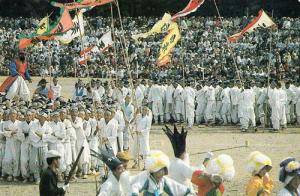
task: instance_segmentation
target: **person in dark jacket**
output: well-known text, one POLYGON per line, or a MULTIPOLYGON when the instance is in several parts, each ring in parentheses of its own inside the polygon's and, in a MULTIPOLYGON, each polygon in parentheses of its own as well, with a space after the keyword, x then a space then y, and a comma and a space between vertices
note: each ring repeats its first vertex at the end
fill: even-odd
POLYGON ((59 188, 57 185, 58 180, 56 171, 59 167, 60 163, 59 164, 60 155, 57 151, 53 150, 49 150, 46 155, 48 166, 48 168, 42 172, 41 179, 39 186, 40 194, 40 196, 63 196, 67 190, 69 186, 69 184, 62 186, 64 187, 59 188))

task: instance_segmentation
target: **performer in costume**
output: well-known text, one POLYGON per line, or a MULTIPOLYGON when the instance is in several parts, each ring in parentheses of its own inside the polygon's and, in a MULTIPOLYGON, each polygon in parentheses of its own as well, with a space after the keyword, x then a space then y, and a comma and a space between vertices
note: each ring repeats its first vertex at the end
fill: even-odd
POLYGON ((272 168, 272 162, 270 158, 260 152, 256 151, 253 151, 249 156, 247 162, 248 162, 247 167, 248 172, 252 174, 252 177, 248 183, 246 189, 246 196, 267 196, 271 195, 273 187, 273 182, 270 178, 268 174, 272 168))
POLYGON ((9 65, 9 69, 10 75, 2 84, 0 87, 0 92, 6 92, 6 96, 5 98, 9 100, 13 99, 16 95, 20 96, 24 101, 29 101, 30 97, 30 92, 25 80, 27 80, 31 83, 32 81, 28 71, 28 66, 26 62, 25 54, 24 52, 20 52, 17 60, 13 62, 9 65))
POLYGON ((131 186, 132 190, 130 195, 135 196, 141 193, 146 196, 159 196, 164 195, 175 196, 194 195, 189 188, 167 177, 169 165, 169 158, 162 152, 157 150, 155 151, 151 151, 145 162, 145 166, 146 170, 137 175, 133 181, 132 179, 131 186))
POLYGON ((114 152, 112 148, 109 144, 106 144, 100 148, 100 153, 96 153, 98 152, 92 150, 92 156, 93 156, 101 160, 107 165, 110 170, 107 180, 101 185, 99 194, 97 193, 98 196, 122 196, 129 195, 130 189, 130 177, 129 172, 126 171, 124 167, 122 162, 114 155, 114 152))
POLYGON ((279 179, 284 185, 284 187, 278 192, 277 196, 299 196, 300 194, 300 187, 299 189, 300 181, 300 163, 294 158, 288 158, 286 159, 280 163, 280 167, 281 167, 279 175, 279 179))
POLYGON ((175 157, 170 163, 169 174, 170 178, 171 178, 179 183, 189 187, 193 191, 193 187, 191 181, 193 170, 189 162, 189 156, 187 152, 186 151, 186 137, 188 132, 183 130, 185 129, 182 127, 181 133, 179 133, 176 126, 174 124, 174 131, 171 131, 166 125, 166 129, 162 129, 168 137, 172 145, 175 157))
POLYGON ((193 173, 192 178, 192 183, 198 186, 198 196, 219 196, 224 194, 225 188, 223 182, 224 181, 228 181, 232 180, 235 174, 235 170, 233 165, 233 161, 231 157, 230 156, 225 154, 222 154, 204 164, 206 165, 205 171, 197 170, 193 173))

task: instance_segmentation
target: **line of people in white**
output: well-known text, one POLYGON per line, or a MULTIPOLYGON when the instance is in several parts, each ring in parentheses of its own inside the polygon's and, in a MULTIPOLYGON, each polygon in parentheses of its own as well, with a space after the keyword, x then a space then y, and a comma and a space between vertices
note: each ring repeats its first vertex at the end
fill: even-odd
MULTIPOLYGON (((143 80, 134 82, 134 87, 132 88, 128 85, 118 82, 112 82, 104 87, 100 82, 94 85, 95 87, 91 89, 90 97, 95 101, 100 102, 108 97, 122 104, 125 96, 131 94, 132 89, 134 89, 134 96, 136 104, 139 108, 143 103, 148 105, 152 110, 155 124, 169 122, 172 120, 179 122, 185 121, 191 128, 194 124, 209 124, 207 125, 220 124, 225 125, 232 124, 236 125, 240 123, 242 131, 246 131, 250 125, 255 128, 257 123, 262 127, 271 126, 276 132, 281 128, 286 128, 288 124, 300 124, 300 83, 291 84, 290 82, 271 81, 269 87, 262 82, 245 82, 242 88, 240 82, 227 81, 223 82, 210 81, 197 83, 188 81, 185 86, 180 82, 170 80, 162 81, 150 81, 143 80)), ((76 95, 76 91, 85 90, 81 84, 81 88, 76 88, 74 92, 74 100, 82 98, 76 95)))
POLYGON ((22 178, 24 182, 30 181, 39 183, 41 171, 47 167, 46 159, 45 155, 48 150, 57 150, 61 155, 61 162, 59 170, 59 179, 68 176, 72 164, 76 160, 77 154, 82 146, 84 146, 84 150, 79 162, 77 172, 77 177, 87 178, 88 173, 93 173, 99 168, 100 174, 104 176, 103 164, 93 157, 90 156, 90 149, 98 152, 99 146, 105 143, 109 143, 113 148, 115 154, 120 151, 126 150, 130 150, 137 159, 139 155, 145 156, 150 152, 149 142, 149 134, 151 127, 152 118, 151 111, 146 107, 141 107, 136 110, 131 102, 130 97, 126 96, 124 104, 120 105, 116 104, 104 110, 100 109, 83 109, 79 103, 71 108, 63 108, 58 110, 54 110, 49 113, 44 110, 40 110, 28 109, 25 114, 21 114, 16 108, 11 108, 4 111, 0 108, 0 163, 1 179, 5 179, 8 181, 18 181, 22 178))

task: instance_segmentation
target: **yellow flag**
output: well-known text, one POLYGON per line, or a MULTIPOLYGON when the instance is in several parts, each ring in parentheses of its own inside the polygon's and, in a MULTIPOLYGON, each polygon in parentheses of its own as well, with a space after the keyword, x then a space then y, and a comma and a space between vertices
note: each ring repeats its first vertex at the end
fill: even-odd
POLYGON ((170 25, 173 27, 169 32, 168 34, 164 39, 161 45, 160 51, 160 55, 158 59, 158 62, 162 62, 161 61, 166 59, 165 57, 170 55, 171 50, 175 47, 176 43, 180 40, 181 36, 179 31, 177 23, 174 22, 170 25))
POLYGON ((36 34, 40 35, 48 31, 49 25, 49 17, 47 16, 45 17, 39 22, 38 27, 36 33, 36 34))
POLYGON ((162 19, 157 22, 152 28, 149 32, 139 34, 135 35, 132 35, 132 38, 136 40, 140 38, 146 38, 151 35, 153 34, 166 32, 170 29, 173 22, 171 21, 171 17, 172 18, 170 14, 165 13, 162 19))

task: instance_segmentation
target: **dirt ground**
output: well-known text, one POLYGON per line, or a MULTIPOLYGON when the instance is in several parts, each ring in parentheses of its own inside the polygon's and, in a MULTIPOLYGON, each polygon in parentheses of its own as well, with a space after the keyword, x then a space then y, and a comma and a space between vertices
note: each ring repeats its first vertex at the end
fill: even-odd
MULTIPOLYGON (((205 127, 204 128, 194 127, 190 132, 187 139, 187 151, 191 154, 199 152, 205 152, 213 150, 245 145, 246 140, 249 142, 249 147, 238 148, 215 153, 215 157, 219 154, 224 153, 231 155, 234 161, 236 172, 235 178, 230 182, 225 182, 226 190, 225 195, 232 196, 244 195, 245 186, 250 176, 245 169, 246 159, 249 153, 256 150, 260 151, 268 155, 273 160, 273 168, 270 174, 275 183, 274 194, 280 189, 281 185, 278 180, 279 163, 283 159, 290 156, 300 159, 300 135, 299 137, 300 128, 289 128, 285 131, 280 133, 272 134, 265 130, 259 130, 259 133, 255 133, 241 134, 237 128, 238 127, 215 127, 211 128, 205 127)), ((38 195, 38 186, 29 184, 0 182, 0 196, 19 196, 38 195)), ((164 134, 163 134, 160 126, 153 126, 151 132, 150 139, 151 149, 160 149, 166 153, 171 157, 173 157, 173 153, 170 142, 164 134)), ((83 196, 95 196, 95 176, 91 176, 86 180, 79 180, 78 182, 70 184, 70 192, 66 195, 83 196)), ((70 92, 65 90, 73 87, 75 79, 59 79, 63 87, 63 95, 67 97, 70 96, 70 92)), ((190 156, 191 161, 191 165, 196 166, 201 163, 205 154, 200 155, 190 156)), ((30 85, 30 89, 36 86, 37 78, 34 78, 34 83, 30 85)), ((3 82, 3 77, 1 77, 0 82, 3 82)), ((131 172, 136 173, 136 171, 131 172)))

